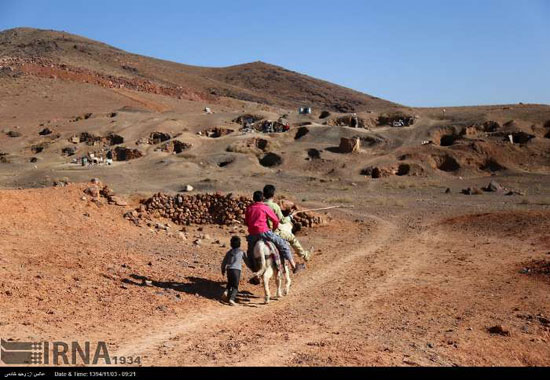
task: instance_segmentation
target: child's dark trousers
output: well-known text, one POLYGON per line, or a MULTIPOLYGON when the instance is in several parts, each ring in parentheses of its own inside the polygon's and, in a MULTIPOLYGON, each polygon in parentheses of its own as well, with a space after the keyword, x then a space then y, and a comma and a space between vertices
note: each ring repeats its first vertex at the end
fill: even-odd
POLYGON ((231 300, 235 301, 238 291, 239 282, 240 280, 241 270, 235 269, 228 269, 227 272, 227 292, 229 300, 231 300))

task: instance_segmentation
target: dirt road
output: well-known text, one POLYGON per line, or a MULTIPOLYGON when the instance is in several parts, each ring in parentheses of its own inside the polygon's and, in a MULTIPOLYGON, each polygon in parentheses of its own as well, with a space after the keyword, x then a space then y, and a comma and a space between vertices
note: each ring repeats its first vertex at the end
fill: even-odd
POLYGON ((243 296, 241 306, 233 308, 214 303, 205 309, 198 310, 183 320, 171 321, 156 329, 124 343, 118 352, 125 355, 145 355, 145 361, 154 365, 305 365, 537 365, 548 363, 548 327, 543 325, 526 327, 513 313, 528 310, 539 313, 547 306, 537 301, 548 297, 537 283, 522 283, 523 289, 517 289, 518 276, 511 275, 515 268, 507 257, 494 257, 495 253, 508 254, 519 248, 515 242, 480 235, 465 241, 463 236, 454 236, 438 223, 429 227, 411 224, 397 224, 370 215, 367 223, 341 229, 338 235, 328 234, 316 237, 316 242, 323 246, 323 254, 315 257, 315 267, 296 277, 291 295, 269 305, 263 305, 260 288, 255 291, 256 296, 243 296), (487 327, 503 323, 518 329, 508 337, 490 335, 487 327), (526 293, 535 296, 527 301, 526 293), (328 236, 339 236, 333 242, 328 236), (471 250, 481 244, 482 250, 471 250))

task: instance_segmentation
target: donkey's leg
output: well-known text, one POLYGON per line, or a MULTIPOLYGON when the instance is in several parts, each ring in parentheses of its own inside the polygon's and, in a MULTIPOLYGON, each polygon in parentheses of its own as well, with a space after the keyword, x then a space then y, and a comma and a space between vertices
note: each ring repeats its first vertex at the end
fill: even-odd
POLYGON ((284 267, 285 285, 285 295, 288 295, 290 290, 291 282, 290 272, 287 264, 285 263, 284 267))
POLYGON ((275 269, 276 276, 277 290, 276 294, 277 298, 283 297, 282 296, 282 274, 280 270, 275 269))
POLYGON ((264 273, 262 279, 263 279, 265 298, 265 302, 267 305, 270 301, 270 294, 269 283, 271 276, 272 278, 273 272, 272 270, 269 266, 264 273))

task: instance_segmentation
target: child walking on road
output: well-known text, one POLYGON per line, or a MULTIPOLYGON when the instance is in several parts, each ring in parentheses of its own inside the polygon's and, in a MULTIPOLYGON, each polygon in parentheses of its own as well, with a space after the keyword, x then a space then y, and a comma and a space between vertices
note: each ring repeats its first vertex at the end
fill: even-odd
POLYGON ((242 267, 242 262, 246 259, 246 255, 244 251, 240 249, 241 243, 241 239, 237 236, 232 236, 230 243, 232 249, 226 253, 221 265, 222 275, 224 275, 227 270, 227 288, 224 294, 228 299, 229 304, 233 306, 236 305, 235 300, 238 292, 238 288, 242 267))

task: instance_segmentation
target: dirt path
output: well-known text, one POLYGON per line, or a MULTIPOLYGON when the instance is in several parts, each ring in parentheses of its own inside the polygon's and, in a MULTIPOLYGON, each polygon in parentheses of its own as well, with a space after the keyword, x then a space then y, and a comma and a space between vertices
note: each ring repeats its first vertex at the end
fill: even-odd
POLYGON ((369 215, 364 223, 342 229, 335 241, 317 235, 316 240, 323 247, 323 253, 315 258, 315 266, 295 277, 290 296, 264 306, 261 288, 256 288, 255 295, 246 297, 241 306, 233 308, 214 302, 207 307, 191 311, 183 319, 160 323, 153 329, 135 339, 125 340, 116 353, 120 355, 142 355, 145 365, 243 365, 247 366, 312 365, 417 365, 440 366, 479 365, 529 365, 546 363, 548 329, 543 326, 528 326, 517 316, 519 311, 528 315, 543 315, 547 311, 541 303, 546 293, 538 283, 517 275, 518 252, 525 251, 525 242, 517 242, 515 236, 491 236, 480 232, 464 238, 469 233, 451 223, 449 227, 437 219, 419 222, 417 217, 403 216, 398 224, 369 215), (500 323, 513 331, 510 337, 488 334, 487 327, 500 323))
MULTIPOLYGON (((394 237, 398 227, 390 222, 373 217, 374 231, 370 232, 364 227, 348 232, 339 240, 348 242, 327 255, 334 256, 329 259, 323 258, 323 264, 296 277, 291 290, 291 295, 263 306, 263 297, 254 298, 238 307, 232 308, 218 304, 213 305, 206 309, 198 310, 187 317, 184 321, 178 320, 165 324, 161 327, 123 345, 117 351, 117 355, 146 355, 149 362, 158 365, 171 363, 178 356, 178 365, 195 364, 215 364, 212 358, 219 364, 260 365, 281 365, 288 359, 288 352, 297 351, 307 346, 311 340, 330 336, 333 332, 354 322, 349 318, 335 319, 326 326, 324 324, 331 316, 330 308, 337 310, 344 304, 345 294, 352 290, 357 298, 353 302, 366 302, 366 298, 371 299, 376 293, 359 294, 355 282, 361 279, 363 269, 357 265, 358 261, 379 252, 394 237), (220 352, 204 353, 197 349, 196 344, 213 347, 227 343, 231 344, 231 339, 226 339, 228 333, 239 334, 237 346, 241 345, 244 339, 259 340, 272 323, 283 324, 286 332, 275 336, 266 344, 252 347, 248 350, 240 350, 236 358, 231 349, 226 356, 220 352), (325 314, 315 323, 324 322, 320 325, 302 323, 315 309, 325 314), (352 244, 348 241, 353 235, 357 238, 352 244), (240 330, 246 325, 245 334, 240 330), (345 252, 353 246, 353 251, 345 252)), ((383 291, 383 287, 379 287, 377 292, 383 291)), ((321 260, 321 255, 315 260, 321 260)))

